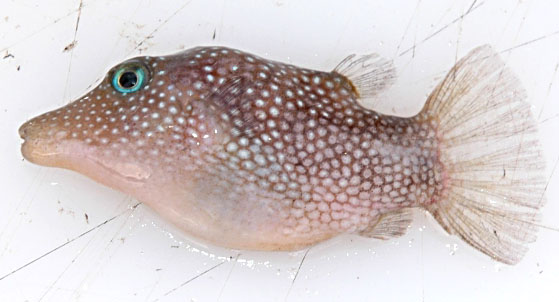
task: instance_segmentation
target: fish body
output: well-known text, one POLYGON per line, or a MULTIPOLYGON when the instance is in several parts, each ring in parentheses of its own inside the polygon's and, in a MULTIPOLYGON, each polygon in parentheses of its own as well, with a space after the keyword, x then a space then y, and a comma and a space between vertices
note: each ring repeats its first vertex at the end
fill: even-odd
MULTIPOLYGON (((491 150, 470 158, 459 153, 479 144, 478 139, 466 133, 452 134, 471 121, 462 107, 463 119, 459 125, 454 116, 457 105, 463 106, 469 91, 449 90, 461 85, 447 79, 437 87, 420 113, 410 119, 384 115, 360 106, 362 99, 374 97, 394 79, 391 63, 375 55, 348 57, 332 72, 315 71, 264 59, 248 53, 224 47, 198 47, 169 56, 132 58, 112 68, 99 86, 72 103, 28 121, 19 130, 24 142, 21 153, 31 162, 74 170, 108 186, 134 196, 189 234, 218 245, 241 249, 270 250, 292 250, 311 245, 345 232, 385 239, 403 234, 411 219, 409 208, 427 208, 449 232, 458 234, 472 245, 500 261, 514 264, 523 253, 523 243, 531 240, 536 214, 528 210, 519 217, 526 221, 524 230, 507 229, 517 245, 504 247, 485 246, 463 231, 480 213, 455 212, 471 198, 490 212, 487 195, 474 191, 482 187, 500 194, 502 200, 521 198, 520 210, 536 208, 523 188, 518 189, 518 194, 505 192, 501 188, 517 184, 518 179, 507 179, 498 188, 480 179, 461 179, 479 173, 479 169, 508 161, 507 155, 491 150), (465 148, 450 152, 456 144, 465 148)), ((535 140, 521 168, 534 173, 541 157, 535 140)), ((522 108, 523 127, 518 133, 533 133, 531 118, 522 108)), ((486 133, 497 126, 496 138, 509 134, 498 124, 485 130, 483 138, 494 139, 486 133)), ((490 48, 479 48, 466 57, 466 61, 491 52, 490 48)), ((477 88, 473 78, 457 66, 455 73, 477 88)), ((536 177, 529 188, 538 192, 540 179, 536 177)), ((495 228, 509 227, 507 220, 499 222, 495 228)), ((507 77, 504 88, 515 88, 507 77)), ((489 111, 487 117, 496 118, 498 112, 489 111)), ((496 210, 508 212, 510 208, 495 206, 496 210)), ((510 98, 503 101, 510 107, 510 98)))

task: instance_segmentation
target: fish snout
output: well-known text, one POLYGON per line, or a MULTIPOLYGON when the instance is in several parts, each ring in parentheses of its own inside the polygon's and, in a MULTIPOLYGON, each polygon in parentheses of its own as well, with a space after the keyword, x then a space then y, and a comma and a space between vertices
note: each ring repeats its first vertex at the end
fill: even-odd
POLYGON ((34 121, 32 120, 26 122, 19 127, 18 131, 20 138, 24 139, 25 141, 28 136, 30 131, 30 129, 33 127, 34 121))
POLYGON ((54 117, 52 113, 47 113, 34 118, 21 125, 18 130, 19 136, 24 140, 21 147, 21 151, 24 158, 31 162, 38 164, 50 166, 53 165, 53 160, 56 159, 56 161, 60 160, 62 148, 67 131, 63 131, 60 124, 57 121, 57 117, 54 121, 52 118, 54 117))
POLYGON ((44 114, 33 118, 21 125, 18 130, 19 136, 26 141, 40 138, 42 139, 51 137, 55 129, 58 125, 55 123, 49 123, 48 120, 50 116, 50 113, 44 114))

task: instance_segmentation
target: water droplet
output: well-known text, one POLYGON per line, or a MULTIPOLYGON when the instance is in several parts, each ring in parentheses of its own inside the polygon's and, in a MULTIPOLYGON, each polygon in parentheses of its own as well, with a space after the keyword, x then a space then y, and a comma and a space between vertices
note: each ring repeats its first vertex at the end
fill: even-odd
POLYGON ((454 254, 455 256, 457 249, 458 251, 458 244, 455 243, 451 244, 450 243, 445 245, 448 250, 449 248, 449 255, 453 256, 454 254))

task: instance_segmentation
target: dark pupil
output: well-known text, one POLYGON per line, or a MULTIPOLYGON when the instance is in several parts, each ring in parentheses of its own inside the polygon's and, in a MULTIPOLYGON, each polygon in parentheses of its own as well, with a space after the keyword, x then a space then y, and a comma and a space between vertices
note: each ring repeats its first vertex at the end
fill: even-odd
POLYGON ((131 71, 126 71, 128 72, 124 72, 120 77, 118 81, 120 86, 124 88, 131 88, 135 86, 137 82, 138 79, 135 73, 131 71))

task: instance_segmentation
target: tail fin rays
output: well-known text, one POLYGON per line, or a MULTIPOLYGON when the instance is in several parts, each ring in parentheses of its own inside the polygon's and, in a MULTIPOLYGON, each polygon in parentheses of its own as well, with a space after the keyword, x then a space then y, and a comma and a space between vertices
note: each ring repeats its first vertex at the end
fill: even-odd
POLYGON ((538 211, 544 204, 545 181, 543 175, 544 163, 540 146, 536 134, 536 124, 526 100, 526 94, 519 82, 489 45, 475 49, 457 63, 430 96, 418 119, 433 119, 437 121, 440 140, 440 160, 444 167, 446 179, 442 200, 425 206, 448 233, 458 235, 472 246, 499 261, 510 264, 517 264, 527 251, 525 244, 534 241, 539 219, 538 211))

